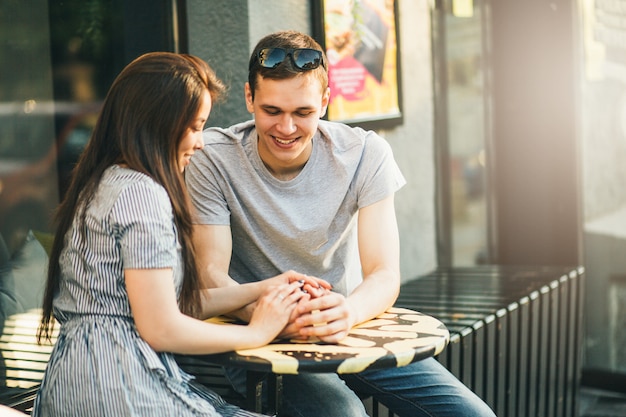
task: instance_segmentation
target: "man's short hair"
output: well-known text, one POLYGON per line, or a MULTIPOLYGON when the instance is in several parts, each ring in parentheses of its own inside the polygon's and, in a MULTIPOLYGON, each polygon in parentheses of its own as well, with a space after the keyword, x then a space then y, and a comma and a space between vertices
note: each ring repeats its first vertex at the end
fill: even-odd
POLYGON ((328 78, 327 59, 323 49, 318 42, 308 35, 297 31, 290 30, 276 32, 263 37, 256 45, 250 57, 248 80, 253 99, 257 83, 258 77, 276 80, 288 79, 310 73, 314 75, 320 82, 323 92, 328 86, 328 78), (308 48, 318 50, 322 53, 322 63, 317 68, 309 70, 304 70, 296 67, 291 59, 286 56, 283 62, 273 68, 267 68, 262 66, 258 60, 259 51, 266 48, 278 48, 289 49, 308 48))

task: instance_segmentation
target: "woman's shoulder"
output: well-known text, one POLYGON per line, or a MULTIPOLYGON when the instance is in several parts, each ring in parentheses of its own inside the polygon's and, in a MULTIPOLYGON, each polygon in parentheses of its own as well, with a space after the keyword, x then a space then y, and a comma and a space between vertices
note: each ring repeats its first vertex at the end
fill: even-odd
POLYGON ((104 186, 120 190, 133 189, 138 190, 143 189, 161 192, 165 192, 164 188, 148 175, 132 169, 117 165, 113 165, 106 170, 104 174, 101 182, 104 186))
POLYGON ((118 204, 137 206, 152 206, 154 205, 170 207, 170 202, 169 197, 164 187, 159 184, 149 176, 135 170, 115 165, 106 170, 100 184, 98 195, 105 199, 108 203, 113 205, 118 204))
POLYGON ((103 180, 108 183, 123 185, 125 184, 137 182, 144 183, 154 182, 151 177, 143 173, 127 167, 120 165, 112 165, 106 169, 103 175, 103 180))

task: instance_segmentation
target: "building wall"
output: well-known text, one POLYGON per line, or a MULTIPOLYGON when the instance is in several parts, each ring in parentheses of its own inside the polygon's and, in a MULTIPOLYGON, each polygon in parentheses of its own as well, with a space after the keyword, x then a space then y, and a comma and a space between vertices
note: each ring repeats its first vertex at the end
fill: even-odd
MULTIPOLYGON (((399 165, 407 180, 407 185, 397 193, 396 205, 401 241, 401 269, 404 282, 436 267, 435 204, 435 174, 433 144, 433 100, 429 2, 425 0, 398 0, 400 54, 401 58, 403 124, 395 128, 379 132, 391 145, 399 165)), ((215 69, 218 74, 230 87, 229 99, 214 109, 209 123, 220 126, 226 126, 249 118, 243 98, 243 86, 247 77, 247 64, 250 51, 262 36, 275 30, 294 29, 312 34, 311 9, 309 2, 290 0, 278 2, 267 0, 214 0, 209 3, 202 0, 187 0, 188 37, 190 53, 195 54, 207 60, 215 69)))

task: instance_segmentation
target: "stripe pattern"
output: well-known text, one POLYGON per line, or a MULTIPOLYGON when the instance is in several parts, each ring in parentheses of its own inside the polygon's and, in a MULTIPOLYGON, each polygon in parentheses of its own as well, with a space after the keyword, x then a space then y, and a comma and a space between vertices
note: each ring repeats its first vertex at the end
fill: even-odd
POLYGON ((114 165, 106 171, 95 197, 86 212, 85 229, 80 231, 76 222, 65 237, 65 247, 60 258, 62 278, 59 292, 54 299, 54 314, 61 326, 58 338, 51 355, 33 411, 34 417, 47 416, 133 416, 257 416, 227 403, 215 393, 193 382, 192 377, 180 369, 170 353, 156 353, 139 335, 133 320, 125 287, 123 270, 127 268, 172 268, 177 292, 182 284, 180 253, 170 202, 164 189, 144 174, 114 165))

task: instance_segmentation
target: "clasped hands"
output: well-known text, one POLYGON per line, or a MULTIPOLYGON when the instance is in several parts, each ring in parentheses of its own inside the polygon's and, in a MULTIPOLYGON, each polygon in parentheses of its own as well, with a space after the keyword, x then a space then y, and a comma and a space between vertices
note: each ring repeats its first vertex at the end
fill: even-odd
POLYGON ((268 279, 268 293, 283 284, 299 281, 303 284, 298 290, 307 293, 298 299, 295 307, 291 312, 288 323, 279 335, 280 338, 301 339, 307 339, 316 338, 327 343, 336 343, 346 337, 349 331, 355 324, 355 315, 352 311, 346 297, 341 294, 331 291, 332 287, 328 282, 322 279, 305 275, 293 271, 289 271, 275 277, 268 279))

